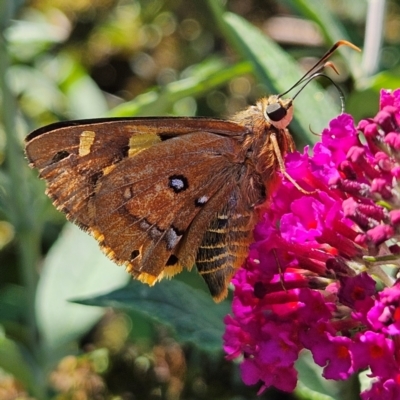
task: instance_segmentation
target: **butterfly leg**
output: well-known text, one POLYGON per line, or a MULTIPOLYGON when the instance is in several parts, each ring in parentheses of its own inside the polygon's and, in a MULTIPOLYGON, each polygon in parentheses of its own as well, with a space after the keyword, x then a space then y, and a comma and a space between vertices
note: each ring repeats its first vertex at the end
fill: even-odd
POLYGON ((311 191, 311 192, 304 189, 297 183, 295 179, 291 177, 289 173, 286 170, 283 159, 282 155, 278 142, 275 132, 271 132, 270 139, 278 162, 279 168, 281 172, 294 186, 296 188, 301 192, 308 195, 315 193, 315 191, 311 191))

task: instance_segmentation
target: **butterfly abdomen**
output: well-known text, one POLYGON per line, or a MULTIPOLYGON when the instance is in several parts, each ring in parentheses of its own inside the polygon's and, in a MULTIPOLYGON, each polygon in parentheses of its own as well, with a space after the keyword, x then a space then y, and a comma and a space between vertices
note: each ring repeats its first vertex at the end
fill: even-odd
POLYGON ((236 269, 242 264, 247 254, 249 245, 253 237, 252 233, 255 223, 253 211, 250 208, 246 211, 239 212, 242 205, 238 198, 240 194, 234 191, 226 205, 214 218, 204 234, 196 256, 196 267, 206 282, 214 299, 218 301, 226 297, 229 282, 236 269))

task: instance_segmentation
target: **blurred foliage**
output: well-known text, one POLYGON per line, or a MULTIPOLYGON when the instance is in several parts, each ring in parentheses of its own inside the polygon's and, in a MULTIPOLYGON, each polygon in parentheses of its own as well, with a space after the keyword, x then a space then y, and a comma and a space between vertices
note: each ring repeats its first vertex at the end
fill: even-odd
MULTIPOLYGON (((105 116, 148 115, 229 116, 265 94, 285 91, 337 39, 348 39, 362 48, 365 36, 367 4, 365 0, 346 1, 322 0, 228 0, 222 5, 219 1, 147 0, 0 0, 0 325, 0 399, 255 399, 258 388, 243 386, 237 365, 225 361, 220 350, 224 315, 229 309, 229 301, 217 306, 206 297, 204 284, 196 273, 183 273, 175 281, 162 283, 152 289, 134 283, 124 286, 130 278, 101 254, 94 240, 70 225, 64 226, 64 217, 56 211, 44 194, 44 185, 28 167, 23 155, 23 138, 32 129, 54 121, 105 116)), ((400 4, 391 0, 387 8, 378 69, 371 77, 364 72, 360 54, 344 49, 331 58, 341 73, 338 77, 330 70, 326 73, 338 82, 346 96, 346 110, 359 119, 376 111, 379 88, 399 88, 400 54, 400 4)), ((295 120, 292 129, 298 143, 308 143, 316 139, 310 132, 321 130, 340 109, 339 94, 329 81, 322 79, 309 85, 296 100, 295 120)), ((331 386, 319 382, 303 364, 298 394, 288 395, 269 390, 260 397, 265 399, 306 398, 327 398, 335 393, 331 386)))

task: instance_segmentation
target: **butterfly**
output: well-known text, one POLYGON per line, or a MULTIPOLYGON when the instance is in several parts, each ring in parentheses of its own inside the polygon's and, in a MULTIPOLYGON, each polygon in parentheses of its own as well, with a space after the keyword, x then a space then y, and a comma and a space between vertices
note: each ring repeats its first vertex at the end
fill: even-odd
MULTIPOLYGON (((46 192, 58 209, 66 214, 67 218, 92 235, 99 243, 104 253, 118 264, 124 264, 127 270, 134 278, 151 285, 165 277, 171 277, 185 268, 190 269, 194 264, 205 281, 215 301, 220 301, 226 297, 230 280, 235 271, 245 261, 260 208, 266 203, 278 178, 278 170, 285 174, 283 156, 294 149, 294 142, 287 128, 293 116, 293 98, 283 99, 285 93, 260 99, 253 105, 235 115, 229 120, 179 117, 113 118, 59 122, 35 130, 26 137, 26 154, 31 167, 37 168, 47 184, 46 192)), ((289 91, 321 74, 326 59, 341 45, 356 47, 347 41, 338 41, 289 91)))

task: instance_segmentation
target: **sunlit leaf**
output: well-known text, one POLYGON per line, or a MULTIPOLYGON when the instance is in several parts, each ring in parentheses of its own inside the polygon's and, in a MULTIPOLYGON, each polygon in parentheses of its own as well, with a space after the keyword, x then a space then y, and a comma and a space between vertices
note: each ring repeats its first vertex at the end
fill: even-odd
POLYGON ((127 282, 130 278, 123 268, 117 266, 101 252, 95 240, 75 226, 68 223, 59 238, 50 251, 45 259, 37 291, 36 308, 40 332, 48 355, 55 356, 53 352, 58 351, 62 353, 71 342, 77 339, 90 328, 103 314, 103 309, 92 307, 86 307, 68 302, 72 298, 90 296, 115 289, 127 282))
POLYGON ((322 377, 322 369, 316 365, 309 353, 303 353, 296 363, 296 370, 298 371, 299 375, 298 383, 295 391, 298 398, 306 400, 310 399, 319 400, 341 400, 338 383, 332 380, 327 380, 322 377))
POLYGON ((150 115, 164 115, 171 112, 174 105, 178 101, 190 96, 197 97, 210 91, 214 88, 218 87, 228 82, 235 77, 251 72, 251 67, 249 63, 243 62, 230 66, 219 59, 212 59, 204 62, 196 66, 185 78, 166 85, 162 88, 153 90, 139 95, 133 100, 116 107, 112 111, 110 115, 115 117, 132 116, 139 115, 143 116, 150 115))

